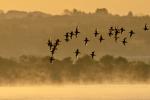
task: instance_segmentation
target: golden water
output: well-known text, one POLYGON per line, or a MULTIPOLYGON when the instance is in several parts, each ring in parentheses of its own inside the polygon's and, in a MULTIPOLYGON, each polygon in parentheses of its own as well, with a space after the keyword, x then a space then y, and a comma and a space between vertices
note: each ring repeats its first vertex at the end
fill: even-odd
POLYGON ((0 87, 0 100, 150 100, 150 85, 60 85, 62 86, 56 85, 52 85, 54 86, 29 86, 19 87, 21 86, 13 87, 0 87))

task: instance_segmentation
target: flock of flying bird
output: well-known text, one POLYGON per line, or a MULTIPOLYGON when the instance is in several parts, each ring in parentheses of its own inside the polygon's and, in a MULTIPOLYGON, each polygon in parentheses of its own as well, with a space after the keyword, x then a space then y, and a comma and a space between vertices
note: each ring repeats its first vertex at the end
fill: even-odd
MULTIPOLYGON (((56 51, 58 46, 59 46, 61 41, 59 40, 61 39, 56 39, 55 43, 54 41, 53 43, 49 38, 48 42, 48 46, 51 54, 50 59, 50 63, 53 63, 54 59, 55 61, 54 57, 55 51, 56 51)), ((119 38, 119 34, 121 35, 126 31, 123 27, 119 28, 114 27, 110 27, 109 29, 108 36, 110 37, 114 36, 114 39, 116 43, 119 38)), ((79 30, 78 25, 75 30, 75 31, 68 32, 64 35, 65 39, 63 39, 67 42, 68 42, 74 38, 72 37, 78 38, 78 37, 81 32, 79 30)), ((97 29, 96 29, 94 33, 94 37, 96 37, 100 36, 99 39, 100 43, 105 40, 102 35, 102 34, 99 33, 97 29)), ((124 37, 122 41, 121 41, 124 46, 126 46, 127 42, 128 44, 127 40, 127 37, 124 37)), ((87 45, 90 41, 88 38, 89 37, 84 37, 86 38, 83 40, 86 47, 87 45)), ((75 53, 75 56, 77 59, 80 53, 80 50, 79 49, 75 49, 77 50, 73 53, 75 53)), ((129 33, 130 38, 135 34, 136 34, 132 29, 129 33)), ((143 31, 148 31, 149 29, 148 25, 146 23, 143 29, 145 30, 143 31)), ((92 52, 91 52, 90 56, 91 56, 93 60, 94 58, 96 55, 95 56, 95 51, 94 51, 92 52)))

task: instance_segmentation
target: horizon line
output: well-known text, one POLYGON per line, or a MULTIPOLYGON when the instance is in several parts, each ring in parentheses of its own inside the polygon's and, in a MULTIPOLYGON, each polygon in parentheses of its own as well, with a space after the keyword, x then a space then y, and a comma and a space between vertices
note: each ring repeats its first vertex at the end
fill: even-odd
POLYGON ((61 10, 61 12, 56 13, 50 12, 39 10, 25 10, 11 9, 8 10, 0 9, 0 13, 2 13, 6 14, 10 11, 26 12, 27 13, 39 12, 49 15, 65 15, 64 12, 66 10, 73 11, 75 9, 78 11, 84 12, 86 14, 91 14, 95 13, 97 9, 107 9, 108 13, 113 15, 126 16, 127 16, 131 11, 133 15, 136 16, 150 16, 150 14, 140 13, 136 14, 138 13, 134 13, 134 11, 130 10, 125 14, 126 13, 123 14, 119 13, 121 14, 117 13, 114 13, 110 12, 110 10, 106 8, 98 8, 91 12, 92 11, 84 11, 80 9, 74 8, 73 9, 69 10, 71 9, 65 9, 61 10))

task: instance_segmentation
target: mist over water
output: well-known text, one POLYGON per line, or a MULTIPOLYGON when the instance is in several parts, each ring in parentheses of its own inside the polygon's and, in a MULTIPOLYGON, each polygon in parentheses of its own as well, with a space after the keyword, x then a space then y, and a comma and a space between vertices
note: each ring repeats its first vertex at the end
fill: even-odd
POLYGON ((118 84, 112 85, 109 84, 105 85, 62 85, 56 86, 58 85, 48 86, 33 86, 15 87, 0 87, 0 100, 149 100, 150 98, 150 94, 149 96, 150 90, 150 85, 138 84, 140 85, 116 85, 118 84))
POLYGON ((0 86, 8 86, 21 85, 21 86, 29 84, 32 85, 41 85, 46 84, 44 85, 59 84, 66 84, 70 83, 77 84, 96 84, 121 83, 119 84, 130 83, 144 83, 149 84, 150 82, 150 64, 144 63, 146 62, 136 61, 127 61, 129 60, 123 57, 114 57, 110 55, 107 55, 102 57, 99 61, 94 60, 89 56, 80 57, 74 65, 73 62, 71 58, 67 58, 62 60, 57 60, 52 64, 50 64, 49 59, 49 57, 44 57, 26 56, 22 56, 19 61, 15 61, 11 59, 1 58, 0 59, 0 86))
POLYGON ((15 61, 10 59, 1 58, 0 61, 1 64, 0 69, 1 74, 0 79, 1 84, 0 85, 0 100, 150 100, 150 87, 149 82, 150 76, 149 71, 150 73, 150 64, 146 64, 145 62, 135 61, 130 61, 123 57, 114 57, 107 54, 98 61, 93 60, 88 56, 81 58, 73 65, 71 58, 67 58, 61 61, 58 60, 53 63, 55 64, 50 64, 47 57, 41 58, 36 57, 32 56, 25 56, 21 57, 19 61, 15 61))

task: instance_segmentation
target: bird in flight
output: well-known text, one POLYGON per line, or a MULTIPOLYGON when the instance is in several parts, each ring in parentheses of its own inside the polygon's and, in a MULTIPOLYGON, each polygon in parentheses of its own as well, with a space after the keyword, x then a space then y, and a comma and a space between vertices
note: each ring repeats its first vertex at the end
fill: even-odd
MULTIPOLYGON (((115 39, 115 42, 119 42, 117 41, 121 39, 123 35, 124 35, 126 34, 123 34, 126 30, 125 31, 124 27, 119 27, 121 28, 115 27, 111 27, 108 29, 106 30, 109 30, 109 33, 106 34, 110 35, 105 38, 110 37, 112 37, 112 39, 115 39)), ((47 43, 47 44, 50 49, 49 53, 50 51, 50 54, 51 52, 50 63, 54 63, 52 62, 56 59, 54 59, 54 54, 55 54, 58 47, 59 44, 60 46, 60 41, 61 43, 60 39, 56 39, 55 42, 54 42, 49 39, 47 43)), ((65 41, 67 42, 71 40, 75 37, 77 38, 80 33, 78 26, 77 26, 75 30, 76 31, 72 31, 68 32, 64 35, 65 37, 65 41)), ((132 29, 127 35, 130 35, 128 36, 123 38, 121 42, 120 40, 121 46, 122 45, 126 46, 128 42, 127 37, 131 38, 131 36, 132 38, 134 34, 136 34, 132 29)), ((100 33, 96 27, 95 32, 94 32, 91 34, 97 38, 98 36, 100 43, 101 43, 106 40, 105 39, 103 36, 104 35, 100 33)), ((83 41, 85 46, 87 46, 87 45, 91 40, 87 37, 85 37, 84 40, 81 41, 83 41)), ((81 54, 79 50, 79 49, 76 49, 74 53, 76 58, 77 59, 79 58, 77 57, 81 54)), ((92 57, 93 60, 94 58, 96 55, 95 56, 95 51, 91 52, 91 54, 87 54, 92 57)), ((146 24, 145 23, 144 31, 148 31, 149 29, 148 25, 146 24)))
POLYGON ((80 54, 80 52, 78 48, 75 52, 76 59, 77 57, 78 59, 78 55, 80 54))
POLYGON ((112 31, 110 32, 114 31, 114 28, 113 27, 110 27, 109 31, 112 31))
POLYGON ((99 34, 97 28, 94 33, 95 37, 97 37, 100 33, 99 34))
POLYGON ((101 35, 99 39, 100 43, 104 40, 105 40, 102 35, 101 35))
POLYGON ((122 42, 125 47, 127 45, 125 44, 129 42, 125 41, 128 39, 125 37, 122 42))
POLYGON ((146 23, 144 29, 146 31, 150 30, 149 29, 147 25, 146 23))
POLYGON ((130 34, 130 39, 133 35, 134 34, 136 33, 132 30, 128 33, 130 34))
POLYGON ((108 35, 109 33, 109 37, 111 37, 113 35, 112 31, 109 31, 108 35))
POLYGON ((72 30, 69 34, 70 34, 70 39, 72 39, 74 34, 72 30))
POLYGON ((86 46, 87 46, 87 44, 90 40, 86 37, 84 41, 86 46))
POLYGON ((69 40, 69 33, 68 32, 64 35, 65 37, 65 41, 68 42, 69 40))
POLYGON ((53 45, 52 41, 49 39, 47 43, 47 44, 50 48, 51 49, 53 45))
POLYGON ((59 45, 60 41, 61 43, 60 39, 57 39, 55 43, 56 46, 59 45))
POLYGON ((54 55, 56 50, 57 50, 57 46, 56 45, 52 48, 51 52, 50 50, 52 57, 54 55))
POLYGON ((123 27, 120 29, 120 33, 122 34, 125 30, 123 27))
POLYGON ((119 32, 120 34, 119 30, 120 29, 115 28, 115 36, 118 36, 119 32))
POLYGON ((49 38, 48 42, 48 45, 50 49, 51 50, 53 46, 52 40, 51 42, 49 38))
POLYGON ((75 35, 77 39, 79 33, 80 33, 78 29, 78 27, 77 25, 75 32, 75 35))
POLYGON ((94 58, 96 55, 95 56, 95 51, 94 51, 90 54, 92 58, 93 60, 94 58))
POLYGON ((47 45, 48 43, 48 46, 52 43, 49 38, 47 45))

